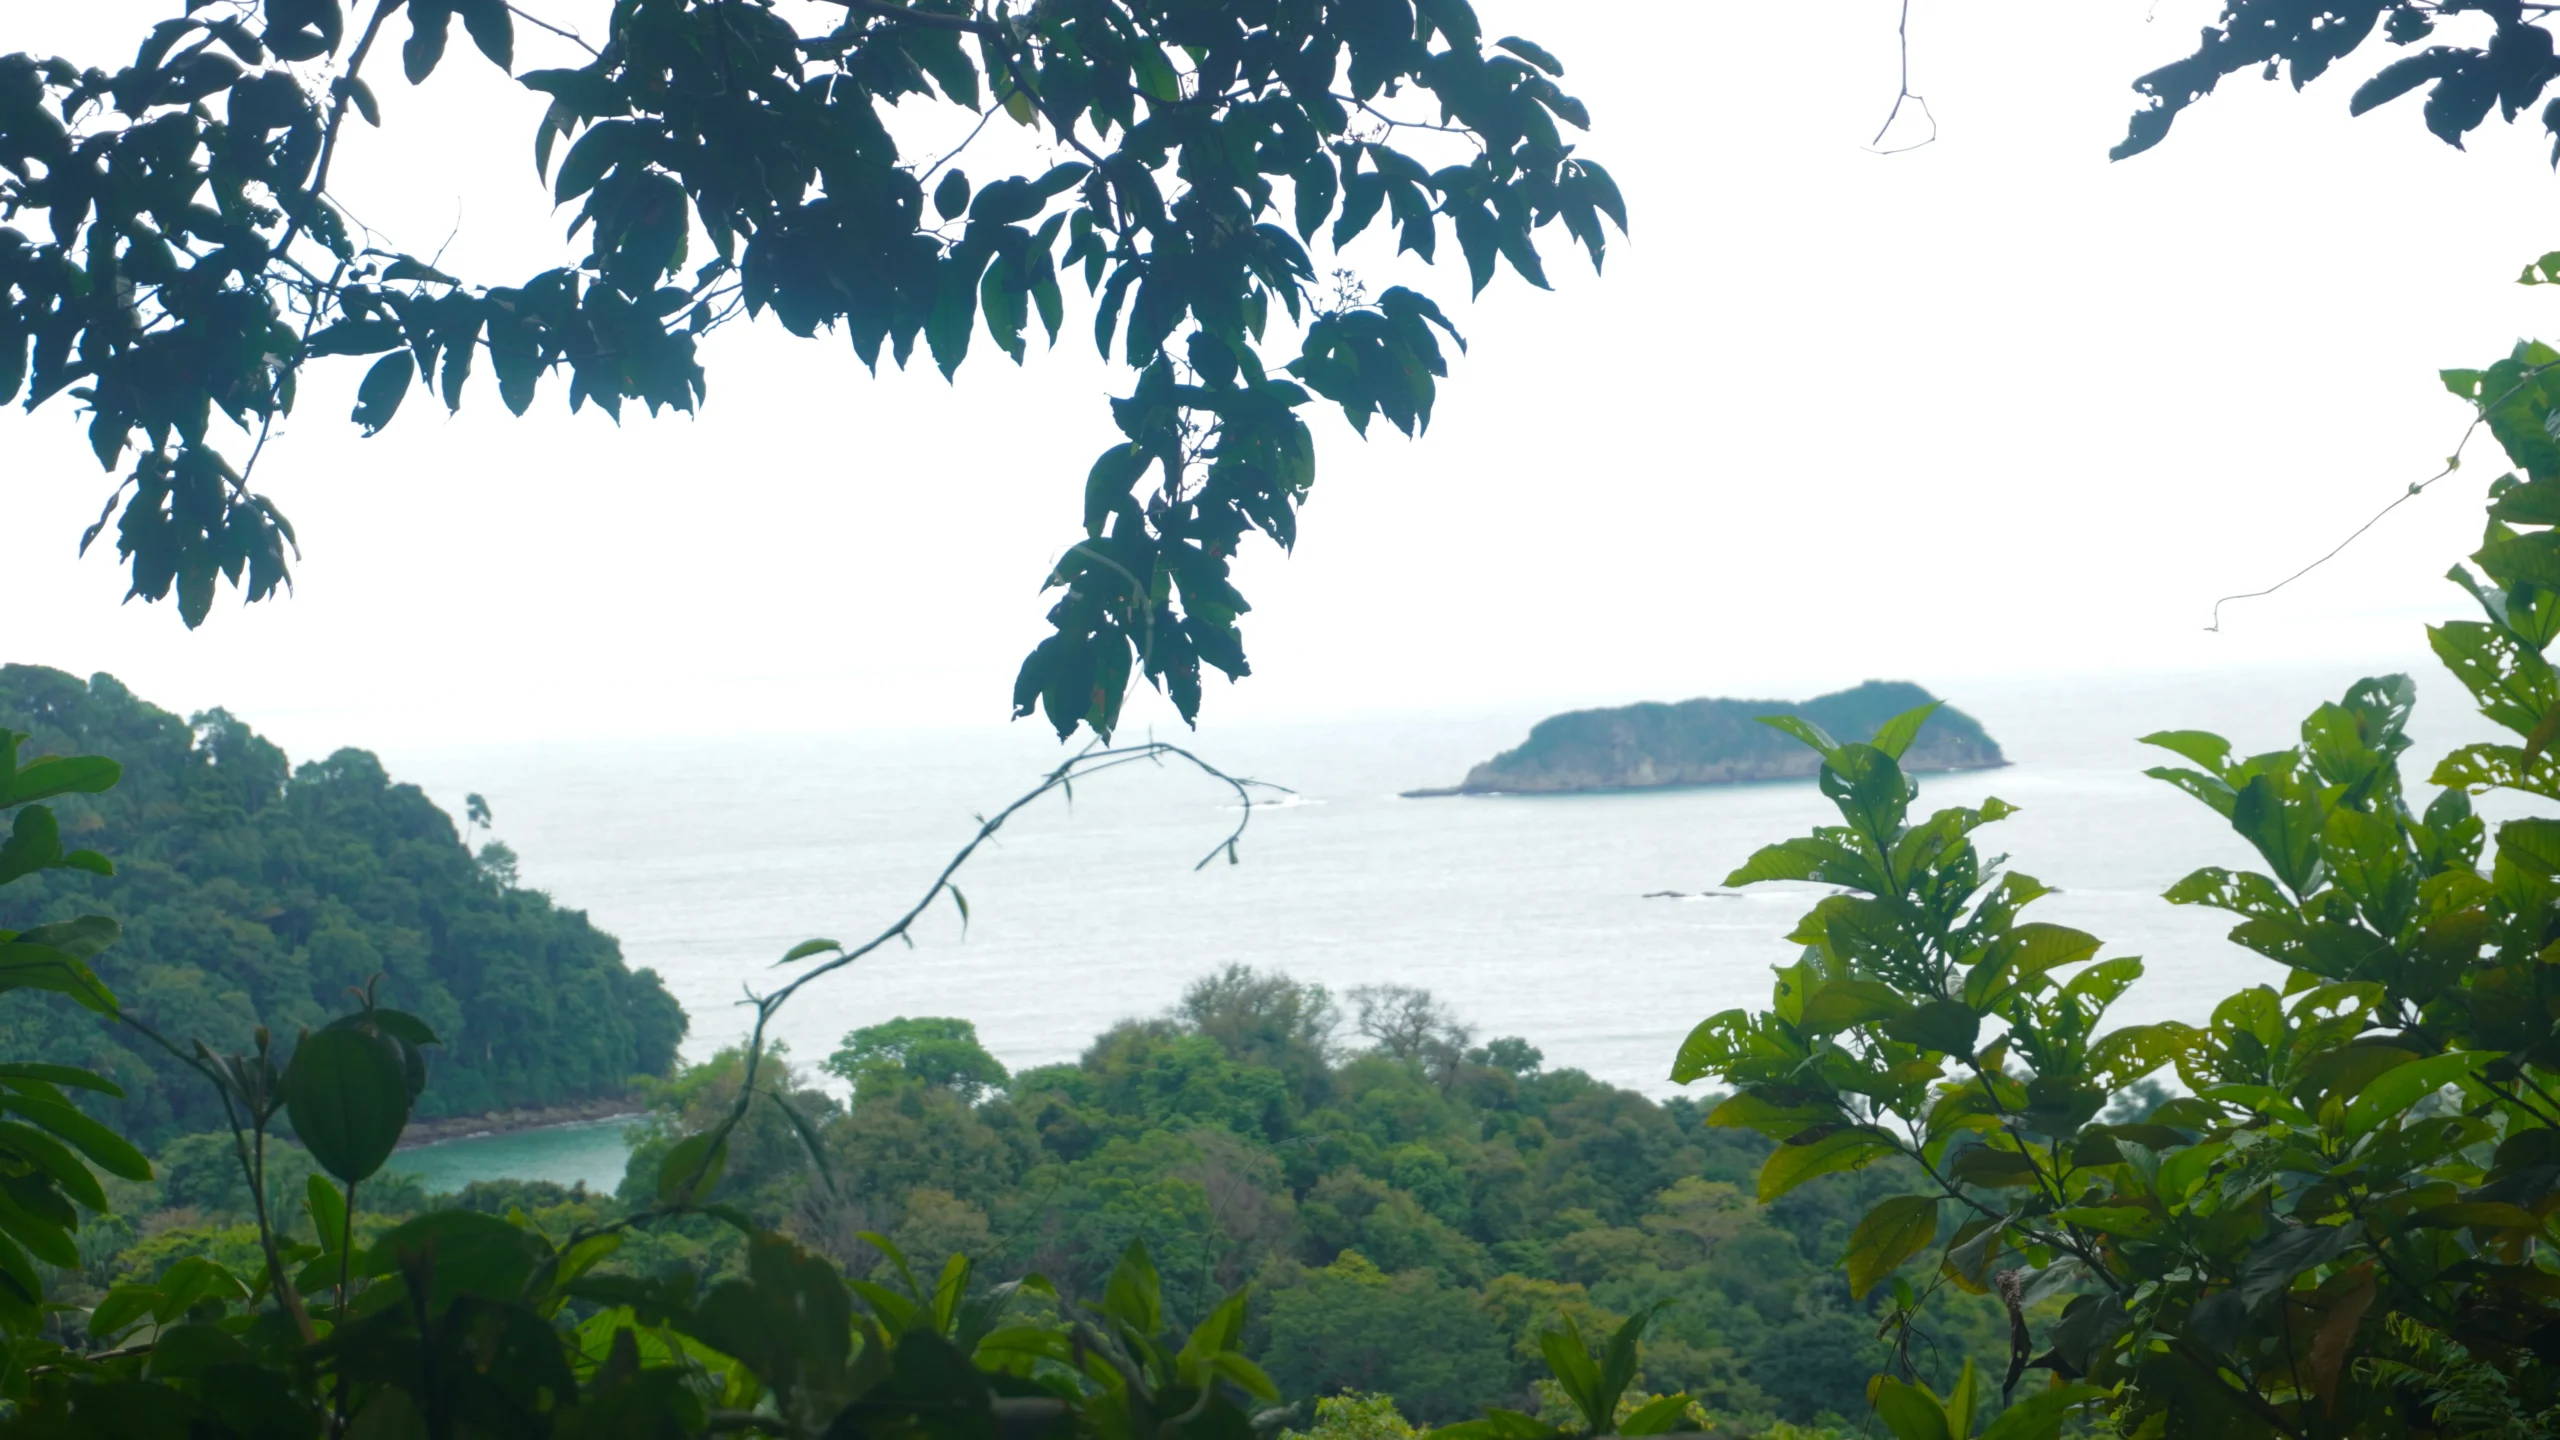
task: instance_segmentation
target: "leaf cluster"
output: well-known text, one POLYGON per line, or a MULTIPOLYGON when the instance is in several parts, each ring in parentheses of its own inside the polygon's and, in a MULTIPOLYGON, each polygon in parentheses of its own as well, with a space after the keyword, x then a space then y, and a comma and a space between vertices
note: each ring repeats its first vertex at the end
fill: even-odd
POLYGON ((866 366, 925 354, 950 377, 980 332, 1019 364, 1034 316, 1052 344, 1067 322, 1062 275, 1082 278, 1097 348, 1137 374, 1110 412, 1123 437, 1090 467, 1082 535, 1046 579, 1061 595, 1014 688, 1015 712, 1109 735, 1134 676, 1165 689, 1187 720, 1200 706, 1203 668, 1246 674, 1231 561, 1250 534, 1290 547, 1315 465, 1303 407, 1329 401, 1361 432, 1377 417, 1410 436, 1427 426, 1455 330, 1431 298, 1397 285, 1368 303, 1318 292, 1314 242, 1339 251, 1381 224, 1426 264, 1451 235, 1479 292, 1502 266, 1545 288, 1537 231, 1559 222, 1597 267, 1626 212, 1613 180, 1564 138, 1591 123, 1542 46, 1485 34, 1468 0, 1076 0, 1025 7, 932 0, 843 4, 841 22, 805 32, 766 0, 614 0, 590 63, 520 76, 549 102, 533 141, 537 168, 586 253, 515 284, 474 284, 363 240, 328 191, 350 116, 385 123, 364 66, 398 16, 407 82, 423 84, 442 63, 454 18, 490 63, 514 67, 515 17, 501 0, 377 0, 353 40, 342 0, 258 0, 238 16, 163 21, 115 72, 27 55, 0 57, 0 215, 41 217, 50 236, 0 228, 0 400, 70 395, 89 409, 91 446, 110 472, 137 456, 87 539, 114 520, 135 596, 176 599, 190 627, 204 621, 220 579, 258 600, 287 582, 293 529, 250 478, 269 426, 292 409, 305 365, 335 356, 365 359, 353 421, 378 435, 420 386, 458 410, 484 359, 506 407, 524 414, 547 378, 565 373, 570 408, 696 410, 706 393, 698 337, 732 318, 770 313, 797 336, 841 329, 866 366), (970 180, 959 151, 927 161, 902 147, 891 111, 906 101, 1010 118, 1060 158, 1043 172, 970 180), (211 433, 217 414, 257 441, 237 464, 211 433))
MULTIPOLYGON (((2096 936, 2016 918, 2044 887, 1977 857, 1970 833, 2010 812, 1999 801, 1910 820, 1911 785, 1894 762, 1926 714, 1917 710, 1860 747, 1781 720, 1823 755, 1822 787, 1844 822, 1760 851, 1728 882, 1815 881, 1838 887, 1805 917, 1769 1010, 1711 1017, 1683 1047, 1676 1078, 1720 1077, 1739 1088, 1710 1118, 1781 1142, 1759 1175, 1764 1198, 1826 1173, 1902 1156, 1931 1184, 1874 1206, 1841 1258, 1854 1290, 1890 1285, 1897 1322, 1947 1288, 1998 1294, 2012 1318, 2004 1405, 2031 1369, 2052 1374, 1981 1433, 2052 1433, 2072 1408, 2093 1404, 2135 1434, 2403 1436, 2450 1423, 2420 1357, 2452 1353, 2511 1378, 2526 1411, 2548 1410, 2560 1321, 2549 1218, 2560 1190, 2560 994, 2549 957, 2560 938, 2560 829, 2538 816, 2486 825, 2469 798, 2495 787, 2560 799, 2548 776, 2560 702, 2546 650, 2560 631, 2560 568, 2548 563, 2560 516, 2554 351, 2528 344, 2488 370, 2447 372, 2521 471, 2493 484, 2483 547, 2453 573, 2485 618, 2433 627, 2432 645, 2484 712, 2522 743, 2465 746, 2442 761, 2422 812, 2406 794, 2399 766, 2416 689, 2404 675, 2366 679, 2306 718, 2296 747, 2242 757, 2220 736, 2184 730, 2145 737, 2184 761, 2148 772, 2210 806, 2264 861, 2265 870, 2199 869, 2165 897, 2232 912, 2231 940, 2282 966, 2283 986, 2253 985, 2220 1001, 2207 1023, 2101 1028, 2106 1011, 2141 974, 2133 957, 2100 958, 2096 936), (2106 1100, 2167 1066, 2188 1091, 2127 1124, 2097 1119, 2106 1100), (1895 1272, 1934 1250, 1936 1275, 1919 1288, 1895 1272)), ((1879 1417, 1904 1439, 1971 1434, 1972 1379, 1946 1397, 1889 1373, 1870 1390, 1879 1417)))

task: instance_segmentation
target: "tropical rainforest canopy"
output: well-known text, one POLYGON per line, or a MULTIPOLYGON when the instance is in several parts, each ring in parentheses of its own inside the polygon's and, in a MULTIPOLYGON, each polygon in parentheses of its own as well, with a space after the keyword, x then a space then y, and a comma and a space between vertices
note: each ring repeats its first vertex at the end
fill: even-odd
MULTIPOLYGON (((1562 1313, 1599 1332, 1658 1305, 1642 1354, 1647 1387, 1695 1394, 1727 1435, 1858 1415, 1876 1355, 1881 1296, 1856 1301, 1828 1257, 1875 1199, 1911 1178, 1890 1166, 1810 1184, 1767 1206, 1751 1190, 1771 1143, 1705 1122, 1714 1101, 1656 1101, 1541 1062, 1539 1050, 1518 1037, 1480 1044, 1431 996, 1390 986, 1352 992, 1344 1006, 1322 988, 1238 968, 1201 979, 1162 1017, 1126 1021, 1097 1038, 1079 1061, 1005 1074, 964 1019, 904 1018, 855 1032, 821 1067, 856 1083, 850 1103, 786 1064, 766 1074, 819 1141, 814 1154, 778 1108, 761 1106, 738 1132, 713 1200, 796 1236, 858 1276, 888 1279, 889 1253, 861 1237, 880 1231, 921 1275, 965 1254, 996 1274, 1042 1273, 1070 1297, 1099 1298, 1133 1239, 1153 1254, 1168 1311, 1189 1324, 1247 1283, 1261 1297, 1243 1346, 1296 1401, 1352 1389, 1386 1396, 1411 1419, 1447 1424, 1497 1402, 1537 1409, 1541 1332, 1562 1313)), ((738 1093, 743 1057, 733 1048, 661 1085, 618 1198, 537 1183, 487 1182, 435 1200, 378 1180, 376 1227, 428 1205, 524 1210, 551 1230, 646 1210, 672 1145, 714 1123, 738 1093)), ((157 1279, 189 1254, 251 1260, 246 1195, 208 1135, 163 1150, 158 1193, 132 1192, 142 1219, 88 1266, 91 1286, 157 1279)), ((607 1268, 639 1275, 687 1264, 722 1270, 744 1263, 743 1237, 718 1223, 697 1222, 624 1247, 607 1268)), ((2007 1340, 1999 1307, 1979 1300, 1932 1320, 1931 1374, 1950 1376, 1968 1354, 1992 1364, 2007 1340)))
MULTIPOLYGON (((421 1015, 445 1038, 417 1113, 430 1116, 549 1104, 628 1091, 633 1076, 665 1073, 688 1021, 653 972, 626 967, 615 939, 541 893, 517 887, 503 846, 472 853, 450 819, 414 785, 393 784, 376 756, 352 748, 294 767, 281 750, 220 709, 186 720, 135 697, 110 675, 81 680, 49 668, 0 666, 0 725, 32 733, 30 753, 113 753, 124 768, 116 789, 58 801, 62 831, 78 844, 116 856, 113 878, 60 869, 35 875, 0 893, 0 926, 19 928, 94 910, 123 925, 112 971, 123 1005, 164 1033, 239 1050, 261 1024, 280 1037, 323 1024, 363 991, 421 1015)), ((86 1013, 24 993, 0 996, 0 1050, 111 1074, 129 1093, 114 1109, 115 1124, 143 1143, 223 1126, 222 1097, 172 1056, 86 1013)))

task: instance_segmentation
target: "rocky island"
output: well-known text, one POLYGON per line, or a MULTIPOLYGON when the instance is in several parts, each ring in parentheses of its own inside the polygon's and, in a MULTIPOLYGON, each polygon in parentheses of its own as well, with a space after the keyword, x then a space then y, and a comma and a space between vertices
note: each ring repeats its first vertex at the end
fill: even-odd
MULTIPOLYGON (((1458 786, 1405 792, 1410 797, 1510 793, 1562 793, 1735 783, 1811 777, 1821 758, 1794 738, 1758 722, 1760 716, 1790 715, 1806 719, 1837 740, 1867 740, 1888 719, 1937 698, 1909 682, 1870 681, 1851 689, 1802 702, 1705 698, 1571 712, 1540 721, 1523 744, 1474 767, 1458 786)), ((1901 762, 1912 773, 1996 768, 2008 764, 1999 747, 1969 715, 1942 707, 1927 722, 1901 762)))

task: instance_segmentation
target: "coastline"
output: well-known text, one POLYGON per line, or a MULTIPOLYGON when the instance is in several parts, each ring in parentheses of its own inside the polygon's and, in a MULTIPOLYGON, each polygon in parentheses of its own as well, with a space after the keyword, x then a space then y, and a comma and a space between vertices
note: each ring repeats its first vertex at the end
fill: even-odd
POLYGON ((413 1121, 395 1149, 395 1153, 449 1141, 638 1117, 645 1113, 636 1092, 616 1096, 600 1097, 553 1106, 507 1109, 466 1116, 450 1116, 413 1121))
MULTIPOLYGON (((1639 793, 1669 790, 1715 789, 1753 785, 1799 783, 1818 778, 1819 766, 1798 774, 1766 774, 1711 780, 1674 780, 1643 784, 1609 784, 1529 788, 1472 787, 1464 783, 1446 787, 1429 787, 1397 792, 1400 799, 1475 797, 1533 798, 1541 797, 1639 793)), ((2008 768, 2016 763, 2005 758, 1986 764, 1930 766, 1906 770, 1911 776, 1976 772, 2008 768)))

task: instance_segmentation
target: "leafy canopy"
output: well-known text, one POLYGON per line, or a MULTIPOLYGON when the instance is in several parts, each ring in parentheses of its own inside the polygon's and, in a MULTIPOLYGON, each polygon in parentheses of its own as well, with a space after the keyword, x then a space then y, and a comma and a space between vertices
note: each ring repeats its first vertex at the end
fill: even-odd
POLYGON ((1379 224, 1427 263, 1452 236, 1477 292, 1504 266, 1545 287, 1538 231, 1559 221, 1597 266, 1625 210, 1612 179, 1563 137, 1590 124, 1554 57, 1530 40, 1485 36, 1467 0, 898 0, 853 0, 805 33, 771 0, 626 0, 563 9, 604 37, 587 64, 522 74, 550 103, 533 139, 537 167, 586 251, 514 283, 470 281, 362 242, 329 190, 332 165, 365 163, 349 122, 387 123, 377 49, 396 34, 406 83, 424 84, 446 57, 455 19, 488 63, 514 68, 518 9, 496 0, 266 0, 217 10, 193 0, 114 71, 20 53, 0 59, 0 216, 44 229, 0 228, 0 399, 79 401, 99 463, 122 478, 83 548, 113 523, 135 596, 176 599, 189 626, 203 622, 222 579, 257 601, 288 582, 293 526, 249 474, 271 423, 291 411, 306 365, 346 357, 366 365, 352 420, 378 435, 420 388, 457 410, 484 366, 515 414, 563 377, 570 408, 695 410, 707 392, 696 341, 718 324, 769 313, 796 336, 840 330, 868 366, 925 355, 952 376, 980 333, 1019 364, 1035 319, 1052 344, 1068 321, 1062 275, 1082 280, 1097 348, 1136 374, 1110 412, 1123 437, 1092 462, 1080 509, 1083 531, 1045 581, 1062 593, 1016 683, 1015 713, 1110 733, 1133 675, 1166 690, 1187 720, 1200 706, 1202 668, 1247 673, 1230 561, 1253 532, 1288 548, 1315 469, 1304 409, 1321 397, 1363 432, 1375 417, 1410 435, 1427 426, 1454 329, 1434 301, 1408 288, 1321 287, 1314 247, 1339 251, 1379 224), (1056 159, 1045 171, 971 180, 963 150, 936 158, 902 144, 893 109, 911 100, 1025 127, 1056 159))
MULTIPOLYGON (((2494 108, 2510 123, 2536 104, 2559 76, 2549 7, 2505 0, 2228 0, 2218 24, 2204 29, 2193 54, 2141 76, 2134 85, 2148 103, 2132 117, 2126 138, 2110 152, 2119 159, 2146 151, 2164 139, 2178 114, 2213 91, 2222 78, 2255 70, 2271 81, 2282 75, 2297 91, 2377 39, 2406 53, 2390 61, 2352 92, 2349 112, 2360 115, 2424 88, 2421 118, 2429 131, 2458 149, 2494 108), (2418 48, 2426 40, 2453 40, 2418 48)), ((2542 107, 2539 118, 2554 140, 2554 162, 2560 164, 2560 99, 2542 107)))

